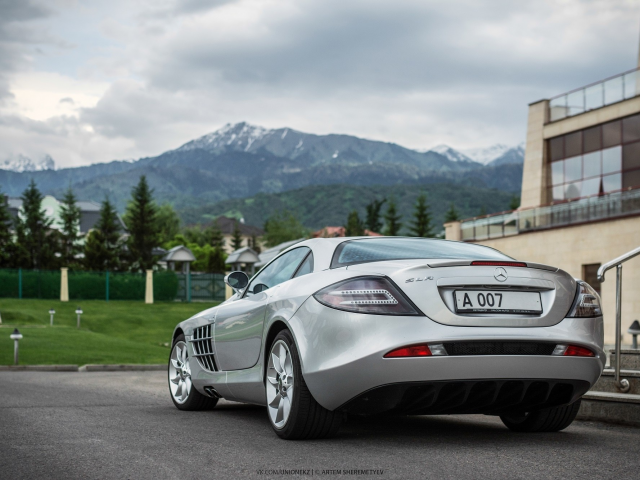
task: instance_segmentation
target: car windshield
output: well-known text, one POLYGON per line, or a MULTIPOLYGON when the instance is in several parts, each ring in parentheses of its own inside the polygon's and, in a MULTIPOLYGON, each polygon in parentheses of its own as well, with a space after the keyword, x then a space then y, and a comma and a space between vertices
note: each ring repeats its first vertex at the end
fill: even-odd
POLYGON ((332 268, 336 268, 356 264, 380 261, 408 259, 438 259, 483 260, 514 260, 494 249, 474 244, 432 239, 414 238, 380 238, 378 239, 363 239, 348 241, 340 244, 335 251, 332 262, 332 268))

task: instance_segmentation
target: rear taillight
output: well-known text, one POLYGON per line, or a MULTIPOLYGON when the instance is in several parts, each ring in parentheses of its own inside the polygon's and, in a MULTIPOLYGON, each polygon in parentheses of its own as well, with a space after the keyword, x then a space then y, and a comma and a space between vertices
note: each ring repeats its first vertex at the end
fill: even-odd
POLYGON ((594 317, 602 315, 602 313, 599 295, 590 285, 583 281, 578 281, 575 305, 567 317, 594 317))
POLYGON ((391 351, 384 355, 384 358, 414 357, 432 356, 431 350, 430 350, 428 345, 414 345, 396 349, 391 351))
POLYGON ((359 277, 337 283, 323 289, 314 294, 314 298, 321 303, 332 308, 352 312, 374 314, 397 315, 421 315, 418 311, 397 287, 388 279, 384 277, 359 277))
POLYGON ((474 261, 470 264, 473 266, 501 266, 506 267, 504 266, 513 267, 527 267, 527 264, 522 262, 494 261, 474 261))
POLYGON ((561 356, 568 356, 589 357, 593 357, 596 355, 589 349, 584 347, 572 345, 558 344, 553 351, 552 355, 561 356))
POLYGON ((447 356, 448 354, 443 344, 422 344, 405 346, 391 351, 384 355, 384 358, 401 358, 414 357, 437 356, 447 356))

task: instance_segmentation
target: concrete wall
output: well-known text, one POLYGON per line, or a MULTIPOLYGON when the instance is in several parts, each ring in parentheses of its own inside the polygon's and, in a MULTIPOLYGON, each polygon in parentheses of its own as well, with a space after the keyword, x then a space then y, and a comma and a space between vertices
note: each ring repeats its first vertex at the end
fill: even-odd
POLYGON ((521 195, 521 208, 536 207, 546 203, 546 179, 544 137, 543 132, 547 116, 547 108, 549 104, 548 99, 529 105, 526 143, 525 150, 525 159, 523 169, 523 177, 521 195))
MULTIPOLYGON (((582 265, 598 263, 602 264, 640 246, 640 216, 623 219, 521 234, 513 236, 476 242, 496 249, 519 260, 537 262, 559 267, 577 278, 582 278, 582 265)), ((640 256, 626 262, 623 268, 622 323, 625 343, 630 343, 631 337, 625 332, 634 319, 640 319, 640 256)), ((615 336, 615 289, 616 277, 615 269, 607 273, 606 280, 601 286, 605 320, 605 342, 613 345, 615 336)))

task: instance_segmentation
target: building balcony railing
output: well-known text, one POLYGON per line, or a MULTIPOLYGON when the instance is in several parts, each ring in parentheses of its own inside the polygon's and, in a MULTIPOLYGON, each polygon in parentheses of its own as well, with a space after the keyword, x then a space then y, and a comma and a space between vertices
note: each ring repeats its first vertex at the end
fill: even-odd
POLYGON ((522 233, 598 221, 631 215, 640 215, 640 188, 600 196, 596 196, 559 204, 519 210, 461 221, 461 233, 463 241, 477 241, 516 235, 522 233))
POLYGON ((640 72, 635 69, 569 92, 552 98, 549 102, 548 120, 552 122, 593 110, 640 95, 640 72))

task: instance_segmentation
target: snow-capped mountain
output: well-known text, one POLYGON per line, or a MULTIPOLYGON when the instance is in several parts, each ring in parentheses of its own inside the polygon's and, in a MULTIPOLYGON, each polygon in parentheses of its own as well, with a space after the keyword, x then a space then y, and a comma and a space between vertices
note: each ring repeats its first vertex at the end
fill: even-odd
POLYGON ((383 164, 387 166, 391 164, 411 165, 419 169, 430 169, 434 171, 451 171, 474 167, 463 162, 453 163, 446 157, 436 152, 419 152, 393 143, 370 140, 348 135, 337 134, 319 135, 302 132, 289 128, 268 129, 242 122, 235 124, 228 124, 217 130, 187 143, 170 153, 179 154, 195 150, 203 150, 216 155, 242 152, 262 155, 268 154, 287 159, 309 166, 326 165, 342 165, 346 166, 383 164))
POLYGON ((492 166, 516 163, 523 163, 524 159, 524 142, 516 146, 511 147, 503 144, 498 144, 484 148, 480 148, 457 150, 446 145, 439 145, 427 151, 434 152, 444 156, 451 161, 458 162, 462 161, 479 163, 483 165, 492 165, 492 166))
POLYGON ((444 156, 450 160, 455 162, 464 161, 470 162, 474 160, 468 156, 446 145, 442 144, 435 147, 427 151, 434 152, 444 156))
POLYGON ((55 162, 51 156, 47 154, 39 160, 34 161, 32 159, 21 154, 18 154, 7 159, 0 163, 0 169, 13 171, 16 172, 28 172, 48 170, 55 170, 55 162))

